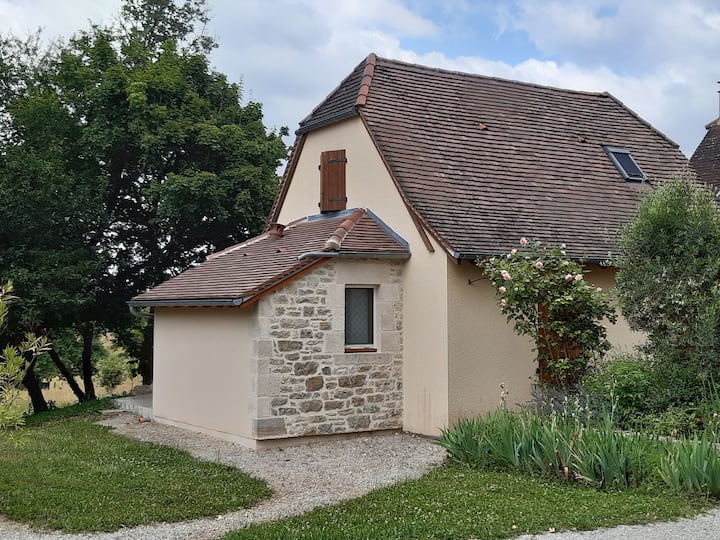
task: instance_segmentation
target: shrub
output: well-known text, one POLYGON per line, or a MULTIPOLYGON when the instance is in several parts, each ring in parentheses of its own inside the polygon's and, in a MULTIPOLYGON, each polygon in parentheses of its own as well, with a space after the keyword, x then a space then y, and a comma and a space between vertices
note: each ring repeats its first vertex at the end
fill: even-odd
MULTIPOLYGON (((16 401, 19 394, 19 387, 30 362, 41 352, 48 348, 45 338, 38 338, 29 332, 18 346, 7 345, 0 352, 0 430, 17 427, 23 424, 23 411, 17 406, 16 401)), ((12 283, 7 283, 0 286, 0 332, 4 330, 10 302, 16 298, 12 296, 12 283)))
POLYGON ((622 232, 620 240, 622 255, 617 262, 616 289, 623 313, 632 328, 648 334, 647 350, 660 370, 669 370, 680 366, 681 384, 671 389, 681 398, 673 401, 691 401, 698 398, 704 381, 720 367, 720 241, 720 217, 713 192, 697 184, 693 177, 686 175, 661 185, 641 202, 636 217, 622 232))
POLYGON ((652 397, 654 394, 655 374, 647 359, 638 356, 628 355, 619 355, 606 362, 595 366, 593 370, 583 380, 584 390, 606 406, 608 411, 614 410, 613 420, 624 425, 630 420, 651 410, 652 397))
POLYGON ((109 353, 98 361, 96 366, 99 380, 102 386, 109 392, 119 385, 129 377, 131 373, 127 358, 124 354, 112 348, 109 353))
POLYGON ((571 385, 577 382, 592 361, 602 356, 610 347, 602 321, 606 319, 614 322, 616 318, 614 309, 609 300, 600 289, 586 283, 581 264, 566 257, 563 245, 556 247, 542 245, 539 241, 529 242, 522 238, 519 247, 504 256, 479 261, 495 290, 500 308, 509 321, 513 321, 516 333, 529 336, 534 340, 542 381, 558 385, 571 385))

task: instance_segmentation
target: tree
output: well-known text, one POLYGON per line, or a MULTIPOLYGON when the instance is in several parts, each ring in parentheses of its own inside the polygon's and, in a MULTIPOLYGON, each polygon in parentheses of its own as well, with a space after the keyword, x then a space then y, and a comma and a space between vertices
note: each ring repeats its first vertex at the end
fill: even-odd
MULTIPOLYGON (((16 80, 5 85, 10 131, 0 150, 0 188, 23 185, 4 196, 2 212, 13 215, 8 225, 0 225, 0 271, 14 279, 23 292, 23 318, 44 329, 71 328, 82 338, 85 393, 92 388, 91 350, 94 336, 106 328, 121 337, 138 335, 127 329, 135 325, 124 304, 131 297, 200 261, 210 252, 259 233, 277 187, 276 170, 286 153, 281 133, 268 133, 263 125, 261 104, 252 102, 242 105, 241 87, 209 68, 208 53, 216 44, 201 32, 208 13, 205 0, 126 0, 116 24, 82 30, 68 42, 42 54, 42 61, 26 61, 26 69, 5 70, 16 80), (47 116, 48 126, 39 125, 47 116)), ((147 344, 128 343, 128 350, 145 351, 141 371, 146 383, 152 380, 147 339, 152 336, 152 324, 141 328, 147 344)), ((28 58, 16 52, 14 58, 28 58)))
MULTIPOLYGON (((29 366, 35 361, 36 356, 47 348, 47 340, 43 337, 37 337, 31 333, 27 333, 19 345, 3 344, 0 354, 0 431, 20 426, 23 422, 23 413, 16 405, 16 400, 19 394, 19 387, 29 366)), ((0 335, 5 328, 9 305, 15 298, 12 294, 13 286, 10 282, 0 285, 0 335)))
POLYGON ((622 257, 618 260, 617 289, 623 314, 633 329, 645 332, 648 336, 646 348, 655 361, 670 368, 677 366, 690 377, 686 380, 697 388, 720 367, 720 218, 714 194, 711 190, 698 184, 693 175, 685 174, 660 185, 643 199, 634 218, 623 230, 621 236, 622 257))
POLYGON ((541 381, 557 386, 571 386, 578 382, 591 362, 603 356, 610 348, 603 320, 616 321, 615 310, 603 292, 585 281, 582 265, 565 257, 564 247, 545 246, 536 241, 529 242, 522 237, 519 249, 514 249, 504 256, 478 261, 496 292, 499 305, 509 322, 513 321, 516 333, 528 336, 534 340, 541 381))

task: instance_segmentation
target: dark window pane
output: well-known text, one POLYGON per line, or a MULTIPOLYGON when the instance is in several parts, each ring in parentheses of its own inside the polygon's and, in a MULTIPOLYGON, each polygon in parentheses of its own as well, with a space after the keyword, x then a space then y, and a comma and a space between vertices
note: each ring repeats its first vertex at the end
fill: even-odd
POLYGON ((626 153, 616 152, 613 154, 620 165, 625 172, 626 176, 632 178, 642 178, 643 174, 631 156, 626 153))
POLYGON ((365 345, 373 343, 373 288, 346 288, 345 293, 345 343, 349 345, 365 345))

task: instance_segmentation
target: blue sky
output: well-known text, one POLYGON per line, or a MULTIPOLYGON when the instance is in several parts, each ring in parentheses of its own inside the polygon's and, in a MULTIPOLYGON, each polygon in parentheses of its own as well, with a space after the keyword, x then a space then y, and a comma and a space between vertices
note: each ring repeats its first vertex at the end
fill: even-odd
MULTIPOLYGON (((720 2, 713 0, 350 0, 208 0, 213 18, 207 30, 220 43, 212 58, 215 68, 243 84, 245 98, 263 102, 266 126, 296 128, 299 121, 338 84, 343 77, 370 52, 389 58, 439 67, 587 91, 608 91, 677 143, 689 157, 704 135, 704 125, 718 117, 718 94, 720 75, 720 2)), ((41 26, 46 37, 69 36, 92 22, 109 22, 118 11, 121 0, 0 0, 0 31, 22 35, 41 26)))

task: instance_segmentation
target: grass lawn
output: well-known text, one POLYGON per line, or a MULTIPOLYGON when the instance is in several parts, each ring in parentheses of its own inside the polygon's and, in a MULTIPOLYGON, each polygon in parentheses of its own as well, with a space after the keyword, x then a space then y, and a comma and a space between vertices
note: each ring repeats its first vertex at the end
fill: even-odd
POLYGON ((0 434, 0 513, 12 520, 29 523, 33 526, 68 531, 110 531, 160 521, 171 522, 219 514, 243 507, 250 507, 271 494, 266 484, 230 467, 198 461, 186 453, 165 447, 136 441, 117 435, 87 419, 66 418, 79 413, 86 414, 103 405, 102 399, 98 404, 85 404, 30 417, 26 428, 14 433, 12 438, 0 434))
POLYGON ((483 539, 513 537, 519 534, 568 529, 587 529, 671 519, 695 514, 712 506, 704 499, 679 497, 656 488, 636 489, 609 493, 527 477, 519 474, 481 471, 457 465, 449 465, 431 472, 419 479, 376 491, 363 497, 313 511, 304 515, 267 524, 249 527, 226 535, 223 540, 252 539, 325 539, 332 540, 372 538, 413 539, 441 538, 446 539, 483 539))

